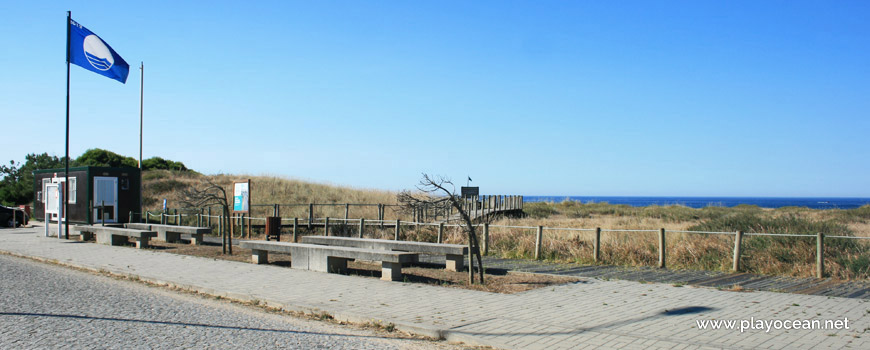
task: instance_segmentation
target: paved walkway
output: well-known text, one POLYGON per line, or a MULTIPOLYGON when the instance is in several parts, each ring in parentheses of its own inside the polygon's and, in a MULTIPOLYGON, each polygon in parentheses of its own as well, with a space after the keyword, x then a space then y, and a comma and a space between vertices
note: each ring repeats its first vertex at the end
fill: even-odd
POLYGON ((95 270, 136 277, 146 281, 177 286, 200 292, 246 301, 256 301, 290 310, 328 313, 339 319, 357 322, 373 320, 395 324, 397 328, 450 340, 509 349, 652 348, 682 349, 743 348, 789 349, 794 348, 870 348, 870 304, 867 300, 767 292, 742 293, 662 284, 588 279, 572 284, 507 295, 296 270, 274 266, 267 266, 178 255, 163 252, 44 238, 39 228, 31 229, 0 230, 0 251, 95 270), (847 318, 849 329, 773 329, 769 330, 699 329, 699 322, 715 320, 743 320, 756 326, 761 322, 789 321, 820 320, 819 325, 847 318))

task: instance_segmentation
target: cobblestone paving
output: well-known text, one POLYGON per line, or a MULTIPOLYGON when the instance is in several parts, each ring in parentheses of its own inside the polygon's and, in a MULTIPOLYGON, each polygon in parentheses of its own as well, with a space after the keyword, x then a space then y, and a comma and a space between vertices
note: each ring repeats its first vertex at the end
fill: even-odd
POLYGON ((249 308, 160 290, 134 283, 126 282, 15 257, 0 255, 0 348, 9 349, 52 348, 109 349, 154 348, 161 349, 194 348, 225 348, 244 349, 267 348, 328 349, 445 349, 450 347, 429 342, 398 339, 383 339, 370 332, 272 314, 249 308))
POLYGON ((847 348, 870 349, 870 304, 868 300, 757 291, 742 293, 690 286, 678 287, 670 284, 582 278, 581 282, 507 295, 296 270, 272 265, 267 266, 170 254, 163 252, 43 238, 35 229, 11 234, 0 234, 0 250, 96 270, 101 270, 242 300, 258 300, 270 305, 291 310, 325 311, 340 319, 361 321, 370 320, 396 324, 397 328, 445 337, 449 340, 513 349, 607 348, 680 349, 734 348, 739 349, 847 348), (808 320, 831 321, 849 319, 849 329, 746 329, 699 329, 699 322, 714 320, 808 320))

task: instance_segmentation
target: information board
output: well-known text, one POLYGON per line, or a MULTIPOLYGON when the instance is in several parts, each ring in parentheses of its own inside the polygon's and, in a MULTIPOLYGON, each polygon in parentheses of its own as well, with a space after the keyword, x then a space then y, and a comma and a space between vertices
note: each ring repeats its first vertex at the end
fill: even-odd
POLYGON ((473 196, 479 196, 479 187, 461 187, 461 198, 465 198, 473 196))
POLYGON ((249 213, 250 209, 250 179, 247 180, 234 182, 233 199, 233 212, 238 213, 249 213))

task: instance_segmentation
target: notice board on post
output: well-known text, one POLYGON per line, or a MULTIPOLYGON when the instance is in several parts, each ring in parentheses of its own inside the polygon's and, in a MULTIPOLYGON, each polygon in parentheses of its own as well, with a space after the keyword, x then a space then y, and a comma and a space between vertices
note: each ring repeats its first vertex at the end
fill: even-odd
POLYGON ((479 196, 479 187, 463 187, 465 186, 461 187, 461 197, 464 198, 479 196))
POLYGON ((235 181, 233 185, 233 213, 250 213, 250 179, 242 181, 235 181))

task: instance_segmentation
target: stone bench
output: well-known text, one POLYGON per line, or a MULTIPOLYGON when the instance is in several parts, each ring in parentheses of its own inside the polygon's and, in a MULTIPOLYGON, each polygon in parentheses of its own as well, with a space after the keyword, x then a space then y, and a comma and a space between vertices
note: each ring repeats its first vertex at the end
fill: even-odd
POLYGON ((373 239, 326 236, 305 236, 301 238, 303 243, 370 249, 379 250, 410 252, 424 254, 441 255, 445 255, 446 259, 446 269, 452 271, 462 271, 464 267, 464 256, 468 254, 468 246, 464 245, 422 242, 400 241, 393 240, 373 239))
POLYGON ((157 233, 153 231, 105 226, 76 225, 70 230, 79 232, 82 236, 82 240, 88 240, 84 238, 86 234, 95 235, 97 243, 113 245, 122 245, 129 242, 129 238, 133 238, 138 249, 148 248, 150 238, 156 237, 157 233))
POLYGON ((125 225, 128 228, 154 231, 158 233, 156 239, 159 240, 172 243, 181 241, 181 234, 189 234, 191 237, 191 244, 196 245, 200 245, 203 240, 203 234, 211 233, 211 228, 205 227, 180 226, 157 224, 133 223, 129 223, 125 225))
MULTIPOLYGON (((69 236, 77 236, 79 240, 83 241, 87 241, 94 240, 94 231, 89 229, 90 225, 70 225, 69 228, 70 229, 69 236)), ((49 234, 53 237, 57 237, 58 232, 58 228, 56 224, 51 224, 49 227, 49 234)))
POLYGON ((382 265, 382 280, 393 281, 398 281, 402 280, 401 268, 403 263, 411 262, 417 258, 417 253, 396 252, 381 250, 308 244, 283 242, 261 241, 241 241, 239 247, 252 250, 252 262, 256 264, 268 263, 268 252, 287 253, 291 254, 291 268, 325 272, 345 273, 347 269, 347 260, 359 260, 380 261, 382 265))

